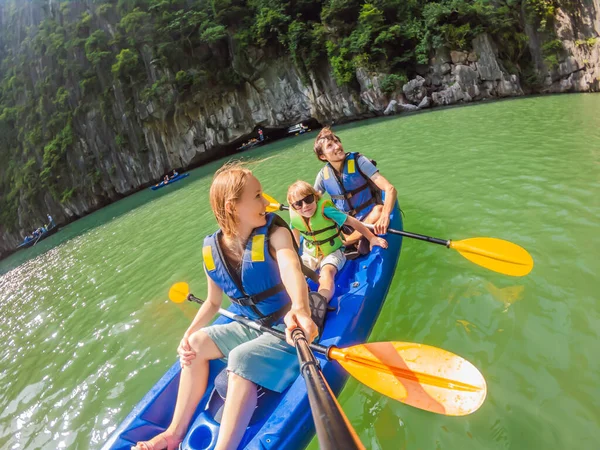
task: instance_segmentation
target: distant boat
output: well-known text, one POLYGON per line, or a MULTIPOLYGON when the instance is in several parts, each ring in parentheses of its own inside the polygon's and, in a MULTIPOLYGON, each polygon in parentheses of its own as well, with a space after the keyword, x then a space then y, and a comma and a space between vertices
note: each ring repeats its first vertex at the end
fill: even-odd
POLYGON ((37 237, 27 241, 23 241, 22 243, 18 245, 17 249, 24 248, 25 248, 36 245, 38 242, 44 239, 49 236, 54 234, 60 229, 56 225, 52 227, 43 232, 37 237))
POLYGON ((264 139, 263 141, 256 140, 256 141, 249 142, 244 144, 236 149, 238 151, 243 151, 248 150, 255 147, 259 146, 265 143, 264 139))
POLYGON ((303 123, 299 123, 295 125, 294 125, 287 130, 288 134, 292 134, 296 135, 306 133, 304 132, 312 131, 307 127, 302 124, 303 123))
POLYGON ((152 190, 157 190, 185 178, 189 176, 189 173, 183 173, 185 174, 180 174, 173 178, 168 180, 167 184, 163 181, 151 187, 152 190))

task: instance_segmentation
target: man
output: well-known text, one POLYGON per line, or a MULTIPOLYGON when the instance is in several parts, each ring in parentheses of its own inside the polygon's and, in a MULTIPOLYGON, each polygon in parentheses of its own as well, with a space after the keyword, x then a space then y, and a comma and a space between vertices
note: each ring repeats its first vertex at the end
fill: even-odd
MULTIPOLYGON (((358 153, 345 153, 340 139, 327 127, 322 129, 315 141, 314 150, 317 157, 327 164, 316 177, 314 188, 322 193, 327 192, 331 197, 336 207, 346 213, 367 224, 374 224, 374 234, 385 234, 389 225, 391 213, 397 198, 397 192, 393 185, 383 176, 369 159, 358 153), (381 199, 381 191, 385 191, 385 203, 381 199)), ((357 232, 345 236, 346 245, 350 245, 359 241, 361 234, 357 232)))
POLYGON ((49 214, 47 214, 48 222, 48 228, 52 228, 56 225, 55 224, 51 215, 49 214))

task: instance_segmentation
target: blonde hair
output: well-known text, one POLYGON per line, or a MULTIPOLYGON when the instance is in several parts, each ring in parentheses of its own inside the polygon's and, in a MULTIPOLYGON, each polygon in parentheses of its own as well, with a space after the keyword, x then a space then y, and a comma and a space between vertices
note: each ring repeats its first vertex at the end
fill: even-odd
POLYGON ((211 207, 219 226, 225 235, 229 237, 237 237, 239 224, 233 210, 227 208, 227 203, 237 203, 240 201, 243 191, 250 176, 253 176, 251 170, 247 169, 239 162, 230 162, 221 167, 215 174, 211 185, 209 195, 211 207))
POLYGON ((334 134, 332 130, 328 127, 324 127, 319 133, 315 140, 314 147, 314 151, 318 159, 321 160, 320 158, 323 154, 323 146, 326 142, 331 141, 342 143, 338 136, 334 134))
POLYGON ((306 182, 302 180, 297 180, 288 188, 287 197, 287 201, 291 209, 293 201, 298 201, 292 199, 301 199, 311 194, 315 195, 315 199, 318 201, 321 196, 319 192, 315 190, 313 186, 306 182))

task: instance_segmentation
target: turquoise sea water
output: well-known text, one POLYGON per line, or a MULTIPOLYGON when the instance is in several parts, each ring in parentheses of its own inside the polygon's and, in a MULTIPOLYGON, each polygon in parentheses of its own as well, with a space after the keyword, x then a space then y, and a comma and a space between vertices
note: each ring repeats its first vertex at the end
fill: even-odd
MULTIPOLYGON (((468 417, 445 417, 418 410, 385 398, 351 379, 339 400, 367 449, 532 449, 595 448, 600 437, 599 291, 600 255, 600 97, 596 95, 570 95, 513 100, 368 121, 336 127, 347 151, 359 151, 377 160, 381 172, 397 187, 407 230, 447 239, 487 236, 509 240, 527 248, 536 262, 531 274, 523 278, 509 277, 482 269, 443 247, 406 239, 391 289, 370 341, 392 340, 425 343, 457 353, 475 364, 487 379, 489 396, 480 410, 468 417)), ((71 224, 35 246, 0 262, 0 411, 0 448, 99 448, 108 435, 175 360, 177 344, 196 310, 195 305, 175 305, 166 300, 169 285, 186 279, 196 294, 206 291, 201 266, 201 239, 216 228, 207 202, 211 175, 222 161, 194 170, 188 179, 158 191, 143 191, 71 224)), ((287 186, 300 177, 311 182, 321 165, 312 154, 313 132, 245 153, 266 192, 283 201, 287 186)))

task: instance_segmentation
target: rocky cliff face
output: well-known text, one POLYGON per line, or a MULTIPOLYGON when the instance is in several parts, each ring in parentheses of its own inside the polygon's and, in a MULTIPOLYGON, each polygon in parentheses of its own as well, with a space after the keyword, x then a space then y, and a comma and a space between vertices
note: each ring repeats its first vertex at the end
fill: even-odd
MULTIPOLYGON (((243 80, 237 87, 221 94, 197 99, 193 109, 166 113, 151 103, 142 101, 125 86, 106 80, 114 99, 109 122, 99 108, 74 115, 73 126, 77 138, 67 156, 70 172, 62 182, 74 187, 72 196, 60 202, 47 193, 36 200, 37 216, 25 212, 32 210, 23 197, 18 219, 20 230, 29 230, 40 225, 48 212, 60 225, 71 221, 154 182, 170 169, 193 167, 218 156, 254 131, 256 127, 281 128, 312 118, 323 124, 336 123, 380 115, 486 99, 524 95, 533 91, 524 90, 518 76, 510 73, 499 58, 497 44, 485 33, 473 40, 470 51, 439 49, 428 65, 416 68, 420 73, 395 92, 385 94, 381 88, 382 75, 361 69, 355 74, 360 88, 339 87, 333 78, 331 68, 324 64, 319 71, 303 77, 289 59, 266 54, 261 49, 232 57, 234 67, 243 80)), ((535 29, 528 28, 530 50, 536 62, 538 76, 542 81, 537 92, 576 92, 599 91, 600 78, 600 0, 581 3, 576 13, 557 11, 556 34, 563 43, 565 51, 554 67, 545 66, 535 29)), ((10 253, 23 238, 22 232, 5 230, 0 225, 0 257, 10 253)), ((149 78, 158 78, 148 54, 144 61, 149 78)), ((40 21, 30 9, 31 16, 23 23, 40 21)), ((40 61, 40 77, 43 72, 40 61)))

